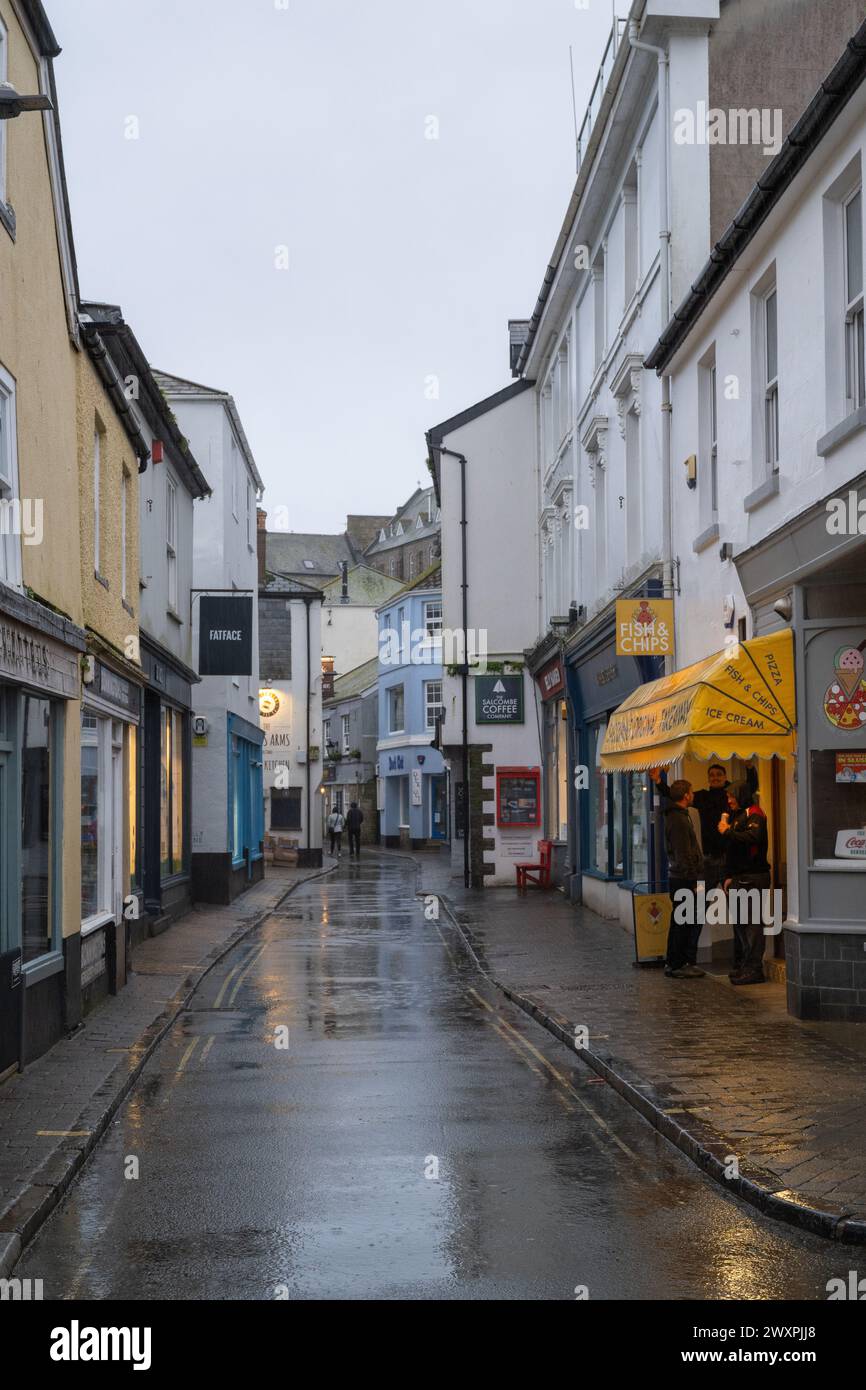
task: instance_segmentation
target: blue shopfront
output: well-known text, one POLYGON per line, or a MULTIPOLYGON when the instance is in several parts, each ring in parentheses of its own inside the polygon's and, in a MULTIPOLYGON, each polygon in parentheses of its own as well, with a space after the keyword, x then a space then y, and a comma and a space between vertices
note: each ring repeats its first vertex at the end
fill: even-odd
POLYGON ((601 915, 631 924, 631 886, 650 879, 656 855, 652 784, 646 772, 608 773, 601 771, 600 755, 610 714, 640 686, 663 674, 663 658, 617 656, 613 615, 608 623, 565 650, 573 776, 568 859, 573 868, 570 883, 570 895, 601 915))

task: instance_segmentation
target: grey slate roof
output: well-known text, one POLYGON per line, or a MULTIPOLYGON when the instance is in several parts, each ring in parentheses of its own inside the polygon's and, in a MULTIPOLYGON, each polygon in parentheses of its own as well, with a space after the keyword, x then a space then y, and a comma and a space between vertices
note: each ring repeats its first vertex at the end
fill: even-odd
POLYGON ((333 697, 322 704, 327 707, 356 696, 377 683, 379 659, 377 655, 361 665, 348 672, 335 678, 333 687, 334 691, 333 697))
POLYGON ((438 535, 441 523, 435 520, 438 506, 433 487, 423 488, 419 487, 402 507, 397 511, 384 528, 386 533, 384 541, 378 538, 365 550, 365 555, 373 555, 404 546, 415 540, 422 540, 438 535), (403 535, 390 535, 390 526, 402 523, 403 535), (432 501, 433 520, 427 522, 428 498, 432 501), (417 518, 421 513, 423 521, 422 527, 416 528, 417 518))
POLYGON ((231 418, 242 450, 260 494, 264 491, 264 484, 259 473, 234 400, 230 393, 215 388, 211 388, 154 368, 153 375, 164 395, 169 399, 197 399, 212 398, 224 402, 231 418))
POLYGON ((269 571, 298 577, 308 584, 322 588, 340 573, 340 561, 345 561, 353 568, 358 560, 351 542, 345 533, 333 535, 309 533, 268 531, 266 535, 266 564, 269 571), (304 564, 305 559, 312 562, 312 569, 304 564))

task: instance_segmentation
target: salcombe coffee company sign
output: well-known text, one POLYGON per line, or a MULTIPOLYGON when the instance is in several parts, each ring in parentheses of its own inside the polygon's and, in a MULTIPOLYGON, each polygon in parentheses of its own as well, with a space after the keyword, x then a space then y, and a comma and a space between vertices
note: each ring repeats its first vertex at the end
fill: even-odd
POLYGON ((205 595, 200 598, 199 625, 199 675, 252 675, 253 601, 251 597, 242 595, 205 595))
POLYGON ((474 677, 476 724, 524 723, 523 686, 523 675, 490 675, 474 677))

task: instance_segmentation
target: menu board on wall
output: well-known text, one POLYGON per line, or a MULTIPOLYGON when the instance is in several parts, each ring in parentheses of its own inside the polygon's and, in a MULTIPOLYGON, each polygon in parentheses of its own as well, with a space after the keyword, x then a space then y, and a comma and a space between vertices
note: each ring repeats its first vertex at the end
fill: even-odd
POLYGON ((496 777, 496 811, 497 825, 504 828, 533 826, 540 825, 540 768, 497 768, 496 777))

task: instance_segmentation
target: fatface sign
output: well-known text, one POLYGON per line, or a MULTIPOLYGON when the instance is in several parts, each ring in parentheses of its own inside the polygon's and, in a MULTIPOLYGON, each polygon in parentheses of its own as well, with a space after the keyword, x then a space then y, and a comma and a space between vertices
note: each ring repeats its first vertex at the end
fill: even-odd
POLYGON ((523 684, 523 675, 490 675, 474 677, 475 697, 475 717, 478 724, 524 723, 523 684))
POLYGON ((616 656, 633 656, 672 655, 674 651, 674 623, 673 600, 655 599, 627 599, 616 601, 616 656))
POLYGON ((251 597, 240 595, 205 596, 200 598, 199 627, 199 675, 252 675, 253 602, 251 597))

